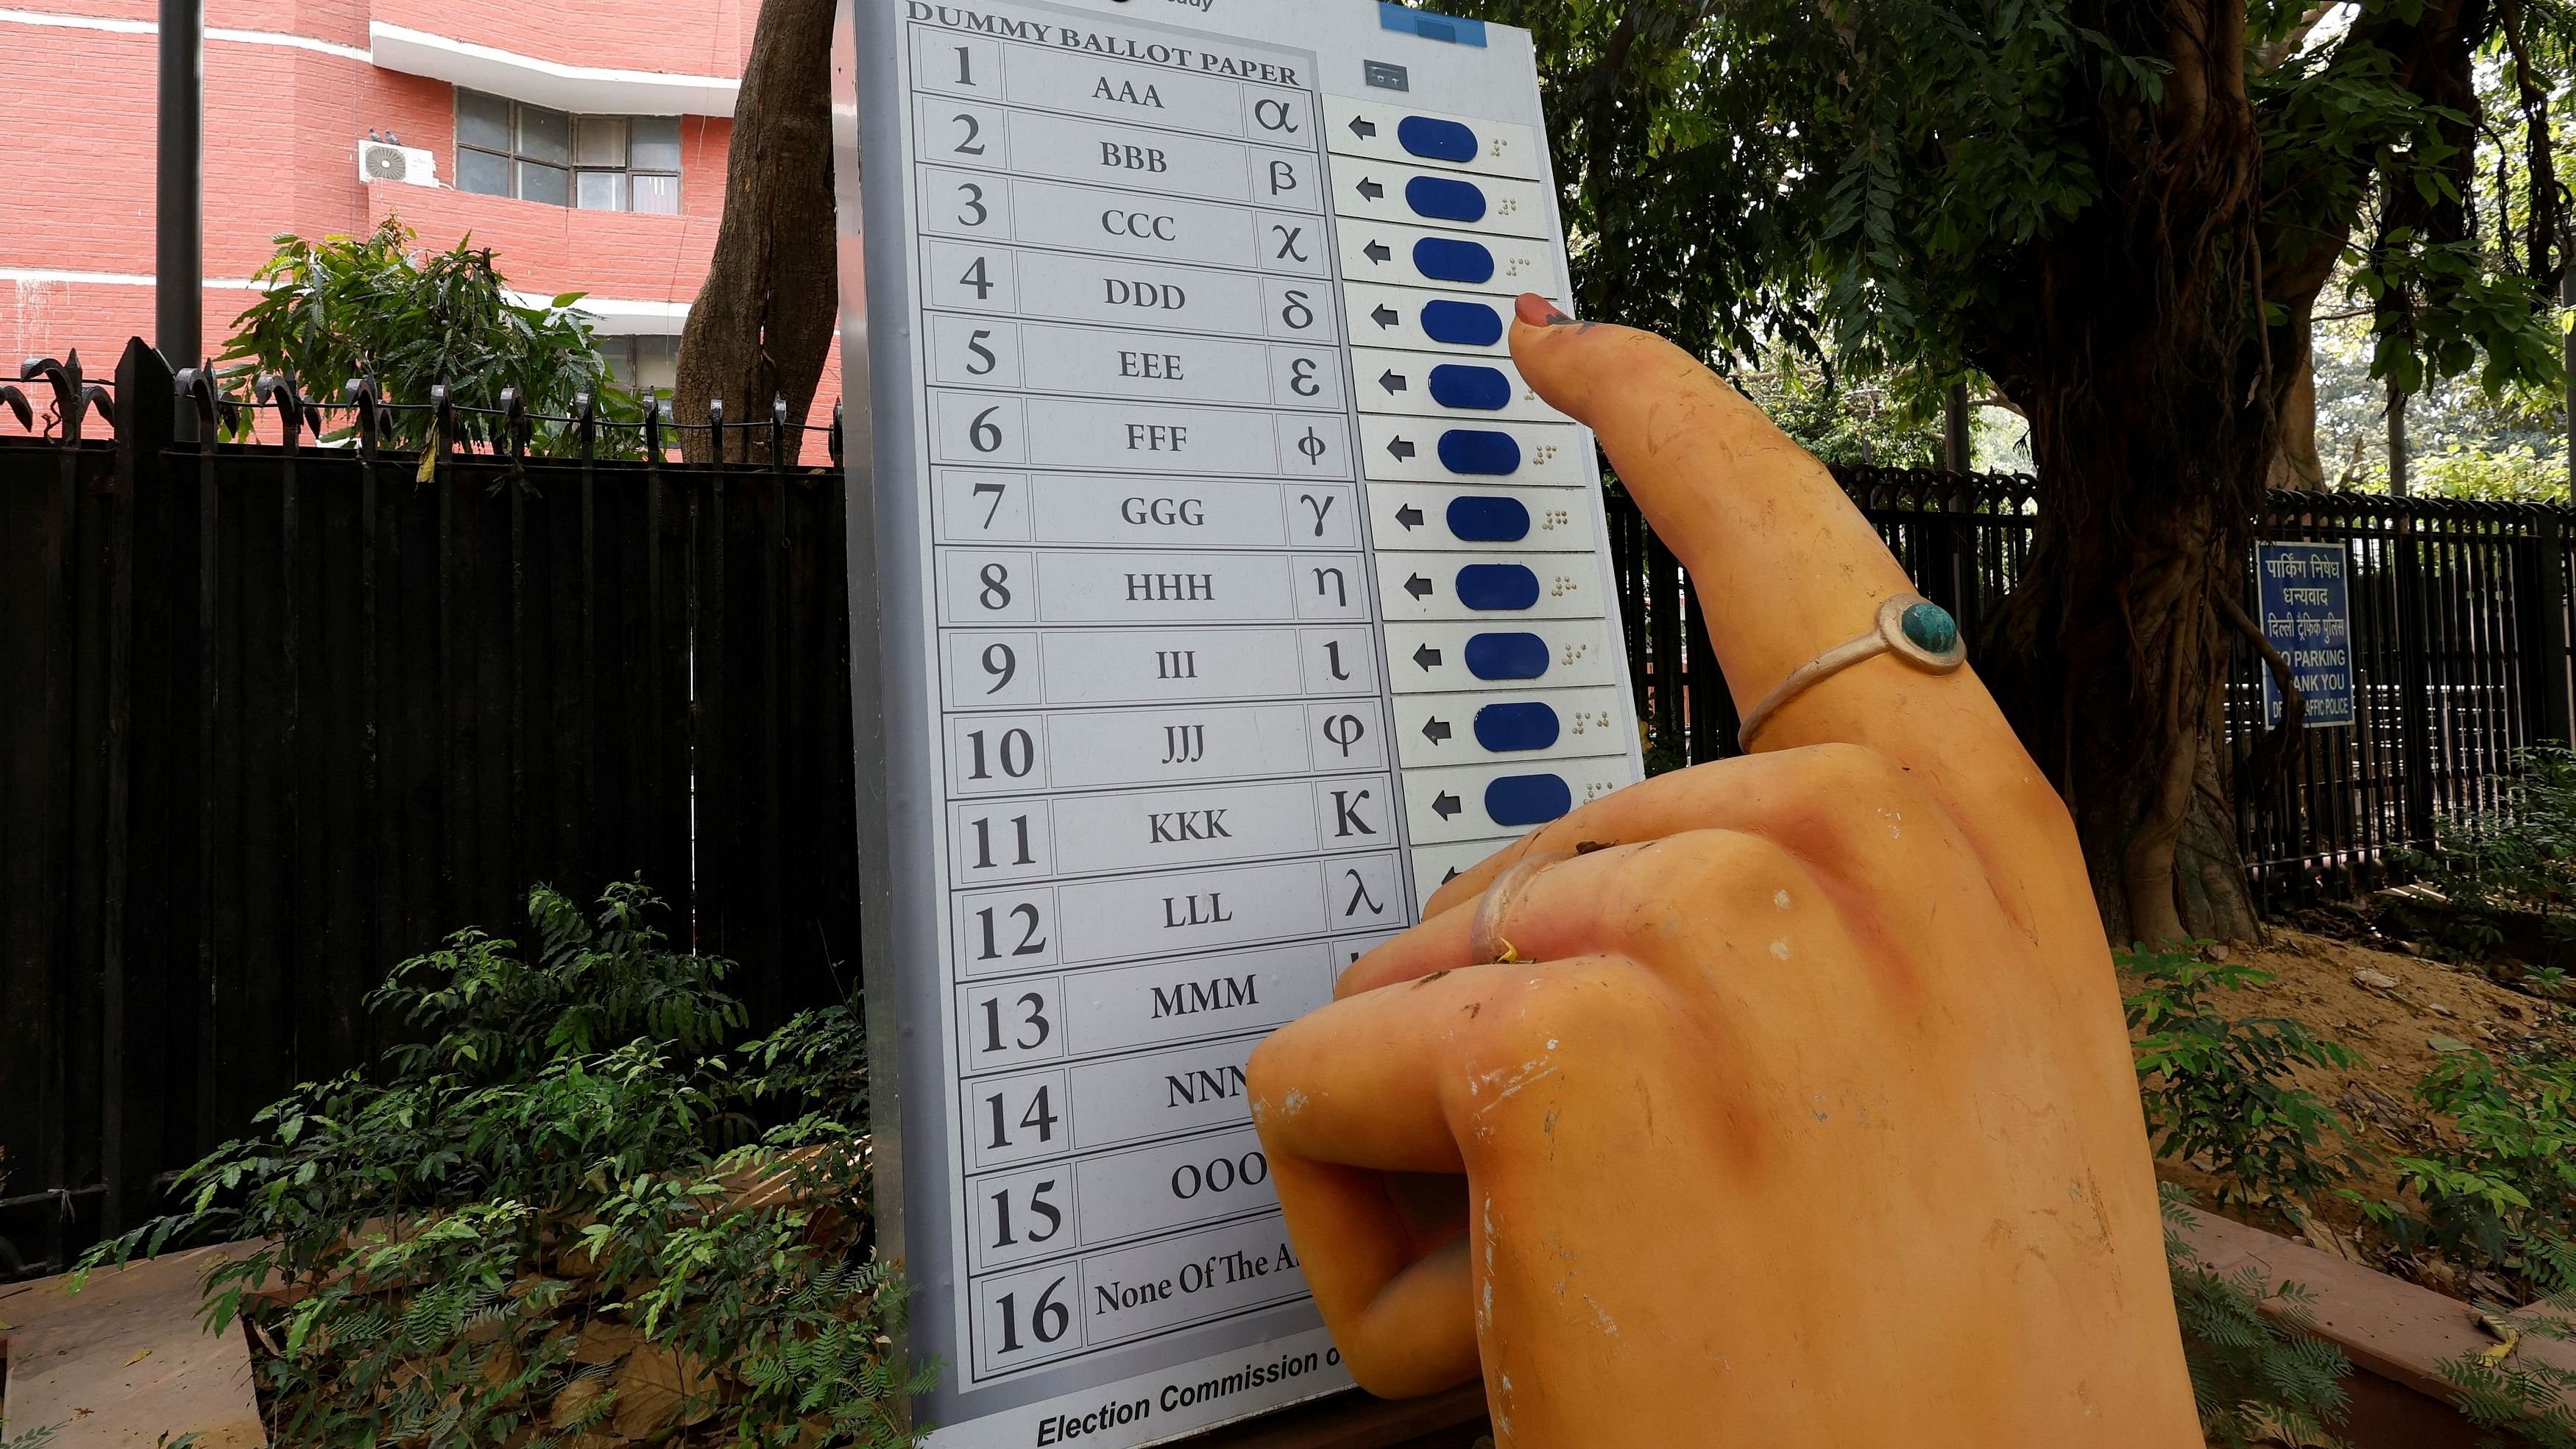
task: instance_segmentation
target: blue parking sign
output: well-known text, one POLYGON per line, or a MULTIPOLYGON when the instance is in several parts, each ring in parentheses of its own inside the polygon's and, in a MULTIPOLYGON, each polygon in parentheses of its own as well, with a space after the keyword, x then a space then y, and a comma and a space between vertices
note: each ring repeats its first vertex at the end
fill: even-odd
MULTIPOLYGON (((2356 719, 2348 582, 2349 553, 2344 543, 2266 542, 2255 545, 2259 615, 2264 635, 2290 662, 2293 681, 2305 700, 2304 723, 2312 727, 2352 726, 2356 719)), ((2267 724, 2277 727, 2282 720, 2283 700, 2271 669, 2265 668, 2262 680, 2267 724)))

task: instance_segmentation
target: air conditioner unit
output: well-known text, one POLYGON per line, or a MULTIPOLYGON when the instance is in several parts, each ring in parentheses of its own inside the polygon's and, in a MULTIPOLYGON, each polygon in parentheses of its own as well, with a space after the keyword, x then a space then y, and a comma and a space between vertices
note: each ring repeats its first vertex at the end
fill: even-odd
POLYGON ((415 185, 434 186, 438 185, 433 152, 423 149, 367 140, 358 144, 359 174, 363 182, 402 182, 415 185))

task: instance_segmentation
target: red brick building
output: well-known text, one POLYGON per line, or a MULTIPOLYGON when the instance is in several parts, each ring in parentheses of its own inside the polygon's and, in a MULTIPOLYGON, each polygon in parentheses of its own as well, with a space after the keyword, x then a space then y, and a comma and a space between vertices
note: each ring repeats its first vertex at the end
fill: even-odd
MULTIPOLYGON (((720 217, 730 118, 759 0, 562 0, 542 5, 483 0, 205 0, 204 316, 209 347, 219 348, 277 234, 361 233, 392 214, 440 249, 468 235, 493 249, 513 288, 540 296, 580 290, 620 374, 669 388, 675 341, 706 269, 720 217)), ((155 0, 0 0, 0 348, 0 361, 79 350, 96 363, 111 361, 127 337, 154 332, 155 0)), ((821 396, 838 396, 837 353, 821 396)))

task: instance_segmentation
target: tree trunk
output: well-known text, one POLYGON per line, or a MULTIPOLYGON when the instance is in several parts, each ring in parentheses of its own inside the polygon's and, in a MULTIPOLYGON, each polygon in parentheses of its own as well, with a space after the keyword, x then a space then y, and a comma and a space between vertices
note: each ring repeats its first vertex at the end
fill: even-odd
MULTIPOLYGON (((703 425, 710 401, 722 399, 727 422, 757 424, 728 443, 728 457, 765 461, 773 399, 786 399, 790 429, 801 427, 810 411, 837 324, 837 262, 829 96, 835 0, 764 0, 737 102, 729 151, 725 206, 709 273, 690 312, 678 355, 678 422, 703 425)), ((684 434, 692 461, 712 458, 706 433, 684 434)), ((790 431, 791 461, 801 440, 790 431)))
POLYGON ((2327 485, 2316 443, 2317 420, 2313 344, 2300 349, 2288 391, 2281 406, 2279 442, 2267 482, 2270 488, 2297 491, 2322 491, 2327 485))
POLYGON ((2173 67, 2160 95, 2105 86, 2094 117, 2100 153, 2114 159, 2099 203, 2031 251, 2027 307, 2003 320, 1974 358, 2029 417, 2042 494, 2030 566, 1980 642, 1980 669, 2073 811, 2107 927, 2116 942, 2258 935, 2235 836, 2233 767, 2221 705, 2235 639, 2220 600, 2241 595, 2248 530, 2278 443, 2278 415, 2295 369, 2274 366, 2274 350, 2295 357, 2286 328, 2267 331, 2252 300, 2263 293, 2257 244, 2262 154, 2243 74, 2244 7, 2233 0, 2176 0, 2130 5, 2098 0, 2084 17, 2131 52, 2161 56, 2173 67))
MULTIPOLYGON (((2098 900, 2113 940, 2154 942, 2198 936, 2250 940, 2260 935, 2236 846, 2233 777, 2220 708, 2234 642, 2216 601, 2222 591, 2242 592, 2247 514, 2207 495, 2180 509, 2126 509, 2131 528, 2087 528, 2055 493, 2043 502, 2026 581, 1999 612, 1982 644, 1980 665, 2075 816, 2098 900)), ((2078 441, 2033 430, 2042 476, 2105 476, 2115 431, 2078 441)))

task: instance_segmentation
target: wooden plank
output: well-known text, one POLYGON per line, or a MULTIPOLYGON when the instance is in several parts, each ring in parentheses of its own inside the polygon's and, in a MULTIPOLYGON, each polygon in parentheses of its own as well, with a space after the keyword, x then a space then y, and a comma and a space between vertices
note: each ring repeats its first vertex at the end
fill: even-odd
MULTIPOLYGON (((2193 1213, 2183 1235, 2205 1266, 2225 1276, 2253 1266, 2272 1284, 2299 1283, 2313 1296, 2314 1334, 2338 1346, 2367 1378, 2352 1380, 2353 1411, 2346 1436, 2361 1449, 2427 1449, 2468 1448, 2486 1438, 2448 1408, 2460 1395, 2439 1373, 2440 1363, 2495 1348, 2497 1340, 2480 1326, 2472 1306, 2313 1248, 2212 1215, 2193 1213)), ((2576 1372, 2576 1345, 2524 1334, 2516 1350, 2518 1358, 2576 1372)))
POLYGON ((231 1248, 216 1246, 100 1272, 78 1293, 69 1292, 67 1278, 50 1278, 0 1291, 0 1353, 7 1359, 6 1400, 0 1403, 0 1441, 59 1425, 53 1449, 150 1449, 164 1439, 194 1432, 198 1449, 263 1449, 268 1440, 258 1414, 246 1330, 238 1321, 220 1335, 208 1334, 198 1316, 201 1274, 231 1248))

